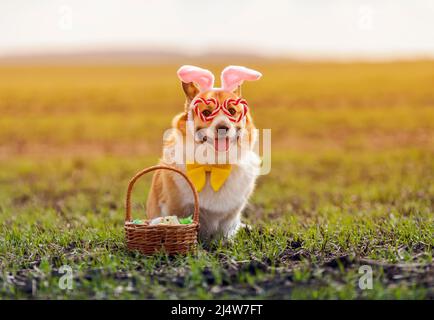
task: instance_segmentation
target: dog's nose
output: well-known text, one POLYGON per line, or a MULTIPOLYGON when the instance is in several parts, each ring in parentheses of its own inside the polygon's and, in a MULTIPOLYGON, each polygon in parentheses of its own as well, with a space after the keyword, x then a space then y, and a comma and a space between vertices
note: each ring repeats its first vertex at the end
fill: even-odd
POLYGON ((220 134, 225 134, 229 131, 229 127, 226 125, 224 124, 220 124, 216 126, 217 133, 220 134))

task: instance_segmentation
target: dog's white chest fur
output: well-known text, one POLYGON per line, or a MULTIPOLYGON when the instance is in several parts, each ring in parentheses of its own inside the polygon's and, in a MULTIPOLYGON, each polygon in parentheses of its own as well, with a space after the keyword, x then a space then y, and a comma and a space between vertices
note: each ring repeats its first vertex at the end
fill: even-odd
MULTIPOLYGON (((232 165, 231 173, 221 188, 216 192, 211 188, 209 180, 209 173, 207 173, 207 180, 205 186, 199 195, 200 207, 200 233, 202 237, 209 238, 218 235, 229 237, 235 233, 241 224, 240 218, 241 212, 247 204, 248 199, 254 188, 256 179, 259 173, 260 160, 257 154, 253 152, 249 152, 239 163, 232 165)), ((182 206, 186 208, 191 208, 193 204, 193 197, 190 189, 182 177, 176 176, 174 178, 183 202, 182 206)), ((186 166, 179 166, 184 172, 186 166)))

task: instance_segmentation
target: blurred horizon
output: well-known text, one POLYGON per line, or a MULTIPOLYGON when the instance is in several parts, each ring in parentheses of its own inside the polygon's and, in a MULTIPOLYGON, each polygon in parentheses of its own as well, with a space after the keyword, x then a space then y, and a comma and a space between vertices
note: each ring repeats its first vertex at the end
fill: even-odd
POLYGON ((85 57, 96 55, 96 61, 105 55, 120 58, 146 59, 152 56, 168 59, 175 57, 205 58, 227 56, 250 57, 264 59, 327 60, 373 60, 430 59, 434 58, 434 26, 434 2, 428 0, 402 1, 331 0, 326 2, 310 1, 275 1, 272 5, 259 1, 189 1, 179 2, 170 0, 141 2, 112 0, 87 2, 83 0, 70 1, 64 0, 44 0, 36 2, 12 1, 7 0, 0 2, 0 61, 11 61, 24 58, 85 57))

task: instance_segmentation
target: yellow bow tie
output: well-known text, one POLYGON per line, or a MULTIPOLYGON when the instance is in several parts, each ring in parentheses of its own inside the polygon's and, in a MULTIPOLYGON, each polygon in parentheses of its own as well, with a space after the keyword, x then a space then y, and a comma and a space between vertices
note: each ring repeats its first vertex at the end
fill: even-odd
POLYGON ((218 191, 224 183, 230 174, 232 167, 230 164, 216 165, 192 164, 186 164, 186 171, 187 175, 193 183, 199 193, 205 185, 206 181, 206 172, 210 172, 210 184, 214 191, 218 191))

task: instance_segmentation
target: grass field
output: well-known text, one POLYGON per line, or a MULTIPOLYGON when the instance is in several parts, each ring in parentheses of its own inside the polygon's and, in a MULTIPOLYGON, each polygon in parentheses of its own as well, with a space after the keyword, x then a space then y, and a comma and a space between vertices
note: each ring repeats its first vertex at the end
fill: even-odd
MULTIPOLYGON (((244 85, 243 94, 248 99, 258 128, 272 128, 272 169, 270 174, 259 178, 257 188, 245 213, 245 221, 253 226, 252 231, 242 230, 231 245, 214 244, 186 257, 144 256, 126 251, 123 230, 125 188, 129 178, 139 169, 157 162, 160 152, 163 131, 169 127, 172 116, 183 109, 183 95, 175 73, 179 65, 129 66, 44 66, 0 67, 0 294, 4 298, 63 299, 112 298, 213 298, 434 299, 433 234, 434 230, 434 61, 383 63, 299 63, 282 61, 247 64, 265 74, 260 82, 244 85), (59 268, 66 264, 72 267, 74 279, 72 291, 59 289, 59 268), (373 273, 373 290, 361 290, 358 285, 361 265, 371 266, 373 273)), ((134 193, 136 205, 135 216, 144 217, 143 207, 150 181, 147 177, 134 193)), ((223 65, 202 64, 218 74, 223 65)))

